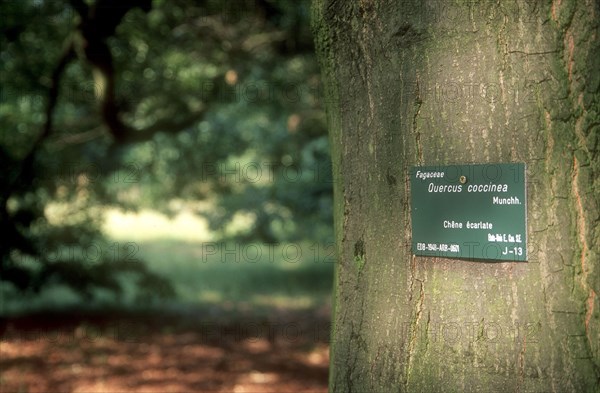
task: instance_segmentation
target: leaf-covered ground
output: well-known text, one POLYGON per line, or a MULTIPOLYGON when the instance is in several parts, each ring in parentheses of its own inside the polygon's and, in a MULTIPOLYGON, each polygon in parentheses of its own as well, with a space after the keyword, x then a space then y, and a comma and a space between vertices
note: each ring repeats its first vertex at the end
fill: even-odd
POLYGON ((69 313, 48 313, 2 319, 0 326, 0 392, 111 392, 326 392, 329 356, 328 351, 329 311, 290 313, 283 312, 263 319, 241 318, 234 322, 192 314, 184 315, 151 314, 135 315, 119 312, 90 313, 86 315, 69 313))

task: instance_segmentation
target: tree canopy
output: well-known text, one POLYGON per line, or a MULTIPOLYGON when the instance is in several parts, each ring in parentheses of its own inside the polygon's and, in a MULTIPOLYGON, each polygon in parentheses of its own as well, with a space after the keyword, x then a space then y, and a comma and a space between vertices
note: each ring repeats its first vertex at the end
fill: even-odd
POLYGON ((46 285, 65 284, 90 297, 98 287, 120 292, 119 271, 135 272, 143 294, 170 295, 170 285, 140 264, 127 263, 126 249, 86 259, 96 244, 107 243, 99 229, 103 208, 111 205, 124 209, 155 208, 173 216, 183 204, 208 218, 212 229, 223 238, 254 239, 270 242, 330 238, 331 190, 328 143, 317 68, 314 58, 307 2, 255 0, 231 1, 96 0, 10 1, 0 3, 1 44, 0 159, 3 170, 0 179, 0 219, 4 238, 0 247, 2 282, 11 284, 3 290, 38 291, 46 285), (233 230, 231 223, 241 215, 249 225, 233 230), (60 251, 74 246, 81 251, 74 255, 60 251))

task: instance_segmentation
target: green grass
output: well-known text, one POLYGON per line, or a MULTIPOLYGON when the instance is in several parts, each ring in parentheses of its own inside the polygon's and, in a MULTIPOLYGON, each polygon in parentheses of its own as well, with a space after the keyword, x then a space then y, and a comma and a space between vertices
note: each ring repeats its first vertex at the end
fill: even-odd
POLYGON ((332 264, 316 258, 316 246, 309 243, 271 245, 258 243, 246 244, 212 242, 196 243, 177 241, 154 241, 152 242, 139 242, 139 255, 152 270, 170 279, 174 286, 181 302, 239 307, 309 308, 328 302, 332 283, 332 264))
MULTIPOLYGON (((137 214, 126 214, 109 210, 104 231, 116 242, 134 241, 139 248, 135 256, 147 263, 150 269, 168 278, 174 286, 180 302, 192 305, 216 305, 226 308, 270 307, 285 308, 309 308, 329 303, 332 284, 333 267, 330 246, 314 244, 307 242, 277 245, 260 243, 245 244, 215 241, 213 234, 209 232, 207 223, 203 219, 185 212, 170 220, 155 212, 143 211, 137 214)), ((246 222, 240 222, 238 226, 244 226, 246 222)))

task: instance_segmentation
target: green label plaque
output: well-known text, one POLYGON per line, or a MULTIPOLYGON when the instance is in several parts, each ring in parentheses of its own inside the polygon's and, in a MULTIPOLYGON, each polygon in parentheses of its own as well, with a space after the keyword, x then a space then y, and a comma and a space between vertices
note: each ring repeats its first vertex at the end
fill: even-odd
POLYGON ((527 241, 525 167, 525 163, 509 163, 507 164, 486 164, 412 167, 410 174, 412 212, 412 249, 414 255, 484 260, 527 261, 527 241))

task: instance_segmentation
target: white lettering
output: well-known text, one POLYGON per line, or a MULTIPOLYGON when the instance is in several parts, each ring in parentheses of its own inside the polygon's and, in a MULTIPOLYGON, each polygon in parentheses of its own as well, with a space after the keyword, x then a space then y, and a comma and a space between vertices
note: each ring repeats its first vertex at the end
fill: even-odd
POLYGON ((445 220, 443 223, 443 227, 445 228, 454 229, 462 229, 463 225, 461 222, 449 221, 445 220))
POLYGON ((489 222, 473 222, 467 221, 466 226, 467 229, 491 229, 493 228, 493 224, 489 222))
POLYGON ((508 185, 506 184, 494 184, 491 183, 487 184, 471 184, 467 187, 467 191, 470 192, 507 192, 508 190, 508 185))
POLYGON ((516 197, 502 198, 496 196, 492 198, 492 200, 493 204, 498 205, 511 205, 516 204, 514 205, 519 205, 521 204, 520 200, 516 197))
POLYGON ((430 172, 425 172, 417 171, 415 175, 415 177, 421 179, 421 180, 425 180, 429 178, 443 178, 445 173, 443 172, 432 171, 430 172))
POLYGON ((428 187, 428 192, 461 192, 462 190, 462 185, 435 185, 434 183, 430 183, 428 187))

